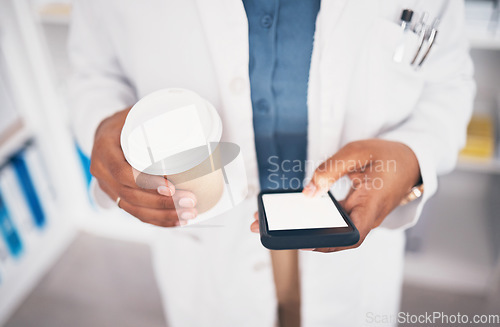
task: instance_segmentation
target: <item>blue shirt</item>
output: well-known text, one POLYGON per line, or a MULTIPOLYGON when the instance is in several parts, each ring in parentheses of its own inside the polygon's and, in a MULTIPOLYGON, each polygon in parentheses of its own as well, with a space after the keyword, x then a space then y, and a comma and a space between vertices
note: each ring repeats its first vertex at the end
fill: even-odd
POLYGON ((261 189, 294 189, 302 187, 307 153, 307 89, 316 18, 320 7, 320 0, 243 0, 249 24, 249 72, 253 113, 253 123, 261 189))

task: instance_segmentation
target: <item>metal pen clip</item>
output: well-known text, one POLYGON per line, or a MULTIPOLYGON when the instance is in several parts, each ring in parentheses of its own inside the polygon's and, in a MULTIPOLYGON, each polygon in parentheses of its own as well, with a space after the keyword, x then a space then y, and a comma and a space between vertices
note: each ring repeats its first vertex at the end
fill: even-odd
POLYGON ((424 62, 427 58, 429 54, 431 49, 435 43, 436 38, 438 31, 438 26, 440 22, 440 18, 436 18, 433 23, 427 41, 428 44, 426 52, 424 54, 416 67, 417 69, 421 68, 424 62))
MULTIPOLYGON (((437 16, 434 20, 431 26, 427 26, 423 20, 422 23, 422 29, 426 30, 423 34, 420 30, 424 38, 419 45, 419 47, 411 64, 417 70, 421 68, 425 61, 428 57, 431 50, 435 43, 437 37, 438 31, 438 27, 441 21, 441 19, 444 15, 449 5, 450 0, 443 0, 441 7, 437 16), (427 37, 426 44, 427 42, 427 48, 425 52, 422 56, 418 64, 416 64, 420 55, 421 50, 422 52, 423 43, 425 43, 425 37, 427 37), (430 28, 429 32, 426 31, 430 28)), ((424 13, 421 19, 426 19, 426 13, 424 13)))
POLYGON ((428 17, 428 13, 424 12, 421 17, 419 23, 415 26, 414 31, 418 36, 418 43, 417 50, 413 59, 410 65, 414 65, 422 49, 425 39, 425 37, 428 27, 426 23, 428 17))

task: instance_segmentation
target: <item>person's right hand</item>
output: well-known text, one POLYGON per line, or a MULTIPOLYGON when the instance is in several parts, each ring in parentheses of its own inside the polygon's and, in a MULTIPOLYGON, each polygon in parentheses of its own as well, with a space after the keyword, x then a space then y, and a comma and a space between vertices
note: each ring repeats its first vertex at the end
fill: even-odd
POLYGON ((177 226, 186 224, 187 220, 195 218, 197 214, 196 208, 196 199, 193 193, 182 190, 176 190, 174 185, 164 177, 144 174, 132 168, 126 160, 121 149, 120 140, 121 131, 130 108, 127 108, 103 120, 97 129, 92 150, 90 170, 92 175, 96 178, 102 190, 115 201, 120 197, 119 207, 144 222, 165 227, 177 226))

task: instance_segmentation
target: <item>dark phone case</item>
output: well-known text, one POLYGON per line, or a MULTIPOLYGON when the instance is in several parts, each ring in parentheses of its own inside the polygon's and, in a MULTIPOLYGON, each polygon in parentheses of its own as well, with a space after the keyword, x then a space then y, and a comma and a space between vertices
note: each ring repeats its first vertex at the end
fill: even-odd
POLYGON ((360 238, 358 230, 352 222, 350 218, 330 192, 328 193, 335 205, 350 227, 352 227, 352 231, 329 234, 325 233, 313 235, 301 235, 300 229, 295 231, 286 236, 274 236, 269 234, 268 228, 264 214, 262 195, 276 193, 295 193, 299 191, 295 190, 293 191, 264 191, 259 193, 258 200, 259 225, 261 242, 264 247, 273 250, 300 249, 318 248, 333 247, 348 246, 356 244, 360 238))

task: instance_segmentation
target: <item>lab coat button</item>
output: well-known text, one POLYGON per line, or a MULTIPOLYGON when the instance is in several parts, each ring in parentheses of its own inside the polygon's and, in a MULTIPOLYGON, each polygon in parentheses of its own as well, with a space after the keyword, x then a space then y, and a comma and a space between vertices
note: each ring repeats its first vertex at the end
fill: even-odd
POLYGON ((273 17, 271 15, 267 14, 263 16, 262 17, 260 23, 263 28, 270 28, 272 26, 273 22, 273 17))
POLYGON ((257 111, 260 113, 267 113, 270 111, 269 102, 264 99, 260 99, 262 100, 257 101, 256 106, 257 111))
POLYGON ((239 77, 235 78, 230 82, 230 90, 235 94, 240 94, 244 91, 245 87, 245 83, 243 78, 239 77))

